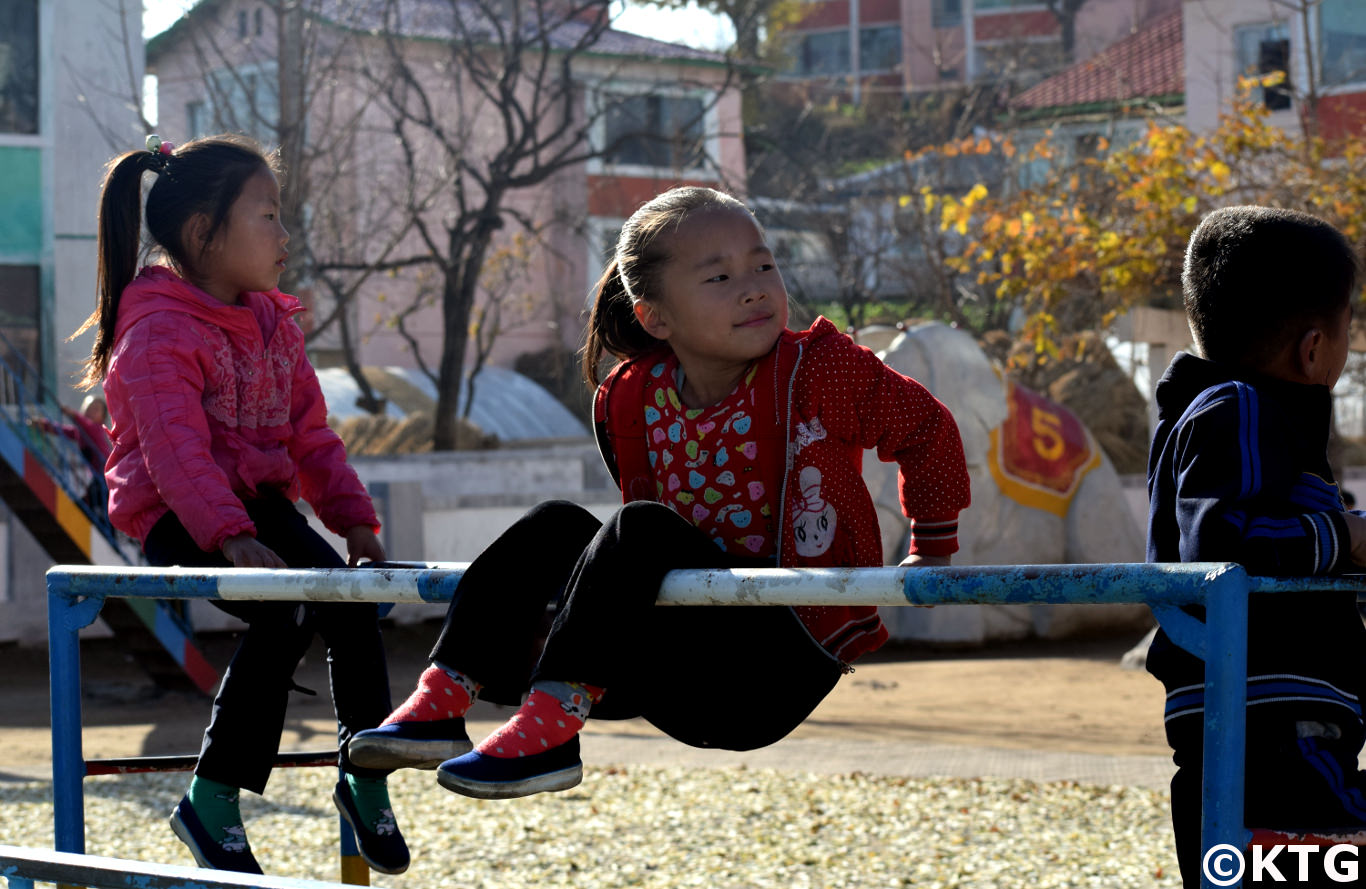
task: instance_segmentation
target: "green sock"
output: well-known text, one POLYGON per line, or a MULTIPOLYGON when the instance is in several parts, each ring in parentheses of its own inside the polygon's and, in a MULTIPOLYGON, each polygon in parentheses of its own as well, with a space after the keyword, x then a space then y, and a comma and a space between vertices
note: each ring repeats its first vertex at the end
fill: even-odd
POLYGON ((397 827, 387 789, 387 779, 383 777, 374 778, 358 776, 346 772, 344 776, 361 821, 377 834, 385 835, 397 832, 397 827))
POLYGON ((246 843, 245 832, 239 806, 239 789, 232 786, 195 776, 192 780, 187 795, 195 813, 211 837, 221 843, 235 841, 246 843))

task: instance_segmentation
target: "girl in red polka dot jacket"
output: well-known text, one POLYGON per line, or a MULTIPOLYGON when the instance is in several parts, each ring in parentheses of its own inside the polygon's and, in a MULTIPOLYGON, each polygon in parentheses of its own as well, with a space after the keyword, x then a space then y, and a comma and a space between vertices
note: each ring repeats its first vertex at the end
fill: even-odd
POLYGON ((904 565, 946 565, 957 548, 957 514, 969 504, 969 483, 958 429, 949 411, 918 383, 894 371, 822 318, 804 332, 788 331, 788 294, 762 229, 742 202, 709 188, 670 189, 644 205, 623 225, 614 257, 598 284, 584 355, 585 376, 597 387, 595 422, 598 442, 626 503, 604 522, 570 502, 544 502, 514 524, 468 567, 416 692, 379 727, 351 737, 349 759, 370 768, 436 767, 442 787, 476 798, 507 798, 570 788, 581 780, 578 734, 586 719, 643 718, 686 745, 744 750, 774 743, 799 725, 857 659, 888 638, 874 607, 654 607, 661 580, 670 569, 793 566, 875 566, 884 563, 876 514, 859 469, 866 448, 900 467, 901 499, 914 531, 904 565), (522 706, 508 721, 471 751, 463 717, 475 697, 522 706), (541 623, 551 602, 558 606, 547 637, 541 623), (598 386, 605 354, 617 362, 598 386))

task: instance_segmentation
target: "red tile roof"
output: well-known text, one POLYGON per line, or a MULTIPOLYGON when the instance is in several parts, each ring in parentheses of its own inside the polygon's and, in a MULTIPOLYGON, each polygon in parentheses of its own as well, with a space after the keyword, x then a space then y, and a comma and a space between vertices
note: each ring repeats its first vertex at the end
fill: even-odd
POLYGON ((1010 105, 1017 110, 1040 110, 1172 95, 1184 93, 1184 52, 1182 34, 1182 12, 1178 10, 1162 17, 1097 54, 1033 86, 1011 100, 1010 105))

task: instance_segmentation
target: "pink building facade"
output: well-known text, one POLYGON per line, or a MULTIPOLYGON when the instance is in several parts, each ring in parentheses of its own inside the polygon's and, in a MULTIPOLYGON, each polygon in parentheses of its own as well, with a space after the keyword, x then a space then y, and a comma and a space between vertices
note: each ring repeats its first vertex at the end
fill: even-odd
MULTIPOLYGON (((1061 25, 1045 3, 1022 0, 808 0, 809 12, 788 31, 792 67, 784 79, 831 93, 861 97, 889 92, 900 94, 955 88, 978 81, 1006 78, 1035 82, 1064 68, 1061 25)), ((1073 61, 1086 59, 1141 27, 1154 18, 1179 7, 1181 0, 1088 0, 1076 16, 1073 61)))
POLYGON ((1265 97, 1275 122, 1285 127, 1299 127, 1311 103, 1317 107, 1316 120, 1321 134, 1330 139, 1355 138, 1366 132, 1366 4, 1358 0, 1286 0, 1185 0, 1183 5, 1186 63, 1187 123, 1197 132, 1212 129, 1236 92, 1239 76, 1269 70, 1287 70, 1289 87, 1265 97))
MULTIPOLYGON (((739 94, 722 56, 608 29, 589 51, 573 53, 574 126, 597 148, 617 146, 598 157, 567 166, 541 183, 507 193, 505 223, 495 236, 477 305, 501 305, 503 330, 494 341, 488 363, 510 367, 519 355, 551 348, 576 349, 581 341, 590 292, 621 222, 643 201, 675 184, 704 184, 744 193, 745 168, 739 94), (627 127, 664 135, 664 141, 633 138, 627 127)), ((442 148, 415 128, 408 140, 421 161, 410 179, 392 117, 362 71, 379 71, 390 44, 371 24, 347 18, 340 0, 315 0, 306 31, 310 52, 308 108, 310 246, 321 264, 357 256, 399 258, 431 251, 414 229, 404 234, 404 213, 394 196, 428 195, 423 216, 432 230, 455 206, 442 148)), ((149 72, 157 75, 160 134, 176 142, 218 131, 240 130, 272 145, 278 116, 278 23, 270 7, 258 0, 203 0, 185 19, 149 44, 149 72)), ((438 278, 429 271, 406 269, 367 277, 348 308, 357 361, 366 366, 434 367, 440 353, 442 320, 436 297, 438 278)), ((442 33, 439 16, 422 19, 424 9, 450 11, 451 3, 411 0, 399 42, 412 70, 419 72, 436 117, 468 154, 488 158, 499 150, 504 132, 499 108, 450 73, 449 28, 442 33)), ((309 344, 319 365, 340 362, 342 346, 333 323, 309 344)), ((299 287, 313 311, 304 326, 335 313, 336 304, 325 287, 299 287)))

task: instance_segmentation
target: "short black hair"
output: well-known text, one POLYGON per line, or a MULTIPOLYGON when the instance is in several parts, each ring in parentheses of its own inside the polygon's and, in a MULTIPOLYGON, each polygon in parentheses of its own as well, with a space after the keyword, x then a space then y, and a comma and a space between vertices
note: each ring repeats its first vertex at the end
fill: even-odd
POLYGON ((1257 370, 1274 360, 1280 352, 1314 326, 1332 326, 1355 293, 1361 260, 1344 235, 1327 221, 1303 212, 1259 206, 1234 206, 1213 211, 1204 217, 1190 237, 1182 272, 1183 298, 1192 333, 1205 359, 1257 370))

